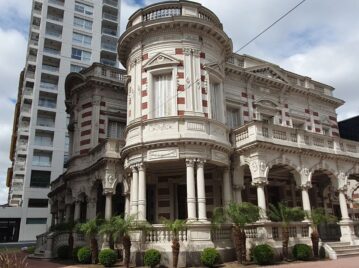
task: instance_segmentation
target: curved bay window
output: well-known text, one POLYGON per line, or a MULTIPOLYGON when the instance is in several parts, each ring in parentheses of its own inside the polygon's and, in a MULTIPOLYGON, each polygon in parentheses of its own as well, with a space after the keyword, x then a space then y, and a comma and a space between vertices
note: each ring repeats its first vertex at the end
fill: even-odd
POLYGON ((153 110, 152 112, 155 118, 160 117, 164 117, 173 115, 174 108, 173 101, 175 97, 174 92, 172 88, 172 73, 164 73, 162 74, 154 74, 152 77, 152 81, 153 103, 153 110))

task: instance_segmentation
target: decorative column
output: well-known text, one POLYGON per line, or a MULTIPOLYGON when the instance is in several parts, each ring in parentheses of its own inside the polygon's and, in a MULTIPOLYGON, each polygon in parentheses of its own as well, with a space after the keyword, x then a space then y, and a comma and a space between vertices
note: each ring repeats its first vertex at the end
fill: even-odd
POLYGON ((204 160, 197 160, 197 192, 198 212, 198 221, 207 221, 206 212, 206 204, 205 189, 204 170, 204 160))
POLYGON ((265 192, 264 188, 267 183, 267 182, 266 178, 256 178, 252 183, 256 188, 257 186, 257 198, 258 206, 260 209, 260 221, 268 221, 268 218, 266 212, 266 201, 265 192))
POLYGON ((235 185, 233 186, 234 192, 234 201, 237 203, 242 203, 242 194, 243 186, 239 185, 235 185))
POLYGON ((299 188, 301 189, 302 195, 302 202, 303 210, 309 212, 311 211, 311 208, 309 195, 308 191, 310 187, 311 189, 311 184, 312 183, 308 182, 304 184, 302 184, 299 188))
POLYGON ((186 159, 186 176, 187 196, 187 212, 188 216, 187 221, 195 221, 196 219, 196 203, 195 188, 194 167, 194 160, 192 159, 186 159))
POLYGON ((232 202, 232 184, 231 182, 229 169, 227 166, 224 170, 223 175, 223 196, 222 201, 223 199, 223 205, 226 206, 231 202, 232 202))
POLYGON ((145 166, 142 164, 140 164, 138 168, 138 214, 138 220, 141 221, 146 221, 146 183, 145 170, 145 166))
POLYGON ((72 219, 71 218, 71 204, 66 204, 65 207, 65 219, 67 223, 70 223, 72 219))
POLYGON ((347 202, 345 197, 346 187, 344 188, 345 187, 338 189, 339 197, 339 201, 341 213, 342 218, 341 221, 346 221, 350 220, 347 207, 347 202))
POLYGON ((125 199, 125 215, 127 218, 130 214, 131 206, 130 199, 130 195, 129 193, 125 193, 124 195, 125 199))
POLYGON ((347 186, 346 185, 338 189, 340 206, 342 219, 339 223, 341 231, 341 236, 340 241, 343 242, 348 242, 352 243, 356 239, 353 222, 349 217, 347 206, 347 202, 346 199, 345 194, 347 190, 347 186))
POLYGON ((76 222, 80 220, 80 200, 76 200, 75 202, 74 215, 74 221, 76 222))
POLYGON ((131 208, 130 212, 137 220, 138 208, 138 172, 137 167, 133 166, 131 167, 132 171, 132 179, 130 193, 131 191, 130 198, 131 208))
POLYGON ((105 190, 106 201, 105 206, 105 220, 110 220, 112 216, 112 195, 113 195, 112 191, 107 191, 105 190))
POLYGON ((96 208, 97 198, 91 197, 93 198, 88 198, 87 203, 86 215, 86 219, 88 220, 96 218, 96 208))

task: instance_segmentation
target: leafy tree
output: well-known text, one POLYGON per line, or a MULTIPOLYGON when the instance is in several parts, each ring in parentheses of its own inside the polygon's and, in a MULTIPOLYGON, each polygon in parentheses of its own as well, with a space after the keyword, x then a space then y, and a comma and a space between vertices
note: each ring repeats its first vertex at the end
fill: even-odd
POLYGON ((180 250, 179 237, 179 232, 185 229, 186 228, 186 224, 184 220, 181 220, 177 219, 173 221, 174 220, 163 219, 163 223, 165 227, 169 230, 172 235, 172 249, 173 263, 173 267, 176 268, 178 265, 178 259, 180 250))
POLYGON ((289 226, 291 222, 301 221, 304 220, 305 213, 304 212, 300 207, 289 207, 285 205, 286 204, 280 202, 277 206, 273 205, 274 204, 269 204, 269 215, 271 220, 282 223, 282 248, 283 258, 286 259, 288 258, 288 253, 289 233, 289 226))
POLYGON ((227 207, 223 208, 216 208, 213 213, 212 222, 215 227, 218 227, 218 223, 219 224, 226 222, 228 218, 233 224, 233 237, 236 253, 238 263, 243 263, 246 259, 246 238, 245 229, 246 225, 256 222, 259 218, 259 208, 253 204, 245 202, 240 203, 230 202, 227 207))
POLYGON ((311 237, 314 257, 318 257, 319 253, 319 237, 318 226, 323 223, 327 223, 336 222, 337 218, 336 217, 332 215, 326 214, 324 208, 315 208, 310 211, 306 211, 306 218, 310 220, 312 229, 311 237))
POLYGON ((90 245, 92 258, 92 263, 94 264, 98 263, 98 246, 97 235, 99 232, 101 228, 101 226, 104 222, 104 220, 97 218, 89 220, 85 223, 82 223, 77 225, 77 230, 82 233, 90 239, 91 243, 90 245))

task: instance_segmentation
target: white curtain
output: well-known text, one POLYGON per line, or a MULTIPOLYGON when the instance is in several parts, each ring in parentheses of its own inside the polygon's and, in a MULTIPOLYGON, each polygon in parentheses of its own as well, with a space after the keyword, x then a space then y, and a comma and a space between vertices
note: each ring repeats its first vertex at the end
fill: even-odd
POLYGON ((124 129, 125 127, 123 123, 117 121, 113 121, 109 120, 108 127, 108 137, 111 138, 115 138, 119 139, 123 138, 124 133, 124 129))
POLYGON ((160 75, 157 75, 153 76, 153 85, 154 105, 153 109, 154 117, 161 117, 168 116, 172 115, 172 104, 174 96, 173 97, 172 86, 172 75, 170 74, 164 74, 160 75))
POLYGON ((240 124, 239 111, 238 109, 228 108, 227 109, 227 123, 228 127, 233 128, 237 128, 240 124))
POLYGON ((213 119, 221 121, 220 112, 221 106, 220 89, 220 85, 221 84, 217 83, 210 82, 210 89, 211 107, 211 115, 212 119, 213 119))

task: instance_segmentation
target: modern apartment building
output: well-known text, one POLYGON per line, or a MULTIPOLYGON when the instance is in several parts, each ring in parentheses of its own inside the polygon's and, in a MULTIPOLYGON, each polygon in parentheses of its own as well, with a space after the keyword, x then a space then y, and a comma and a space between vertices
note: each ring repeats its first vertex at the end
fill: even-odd
POLYGON ((9 190, 8 203, 10 207, 5 207, 0 210, 0 225, 6 228, 0 228, 0 241, 22 241, 35 240, 35 236, 45 231, 50 222, 49 215, 48 195, 50 182, 64 172, 64 167, 68 154, 67 116, 65 110, 65 95, 64 88, 66 75, 71 72, 77 72, 95 62, 100 62, 107 65, 117 66, 116 53, 116 46, 119 34, 120 0, 33 0, 26 60, 25 66, 20 76, 18 98, 15 111, 13 132, 10 153, 12 165, 8 170, 7 183, 9 190))

